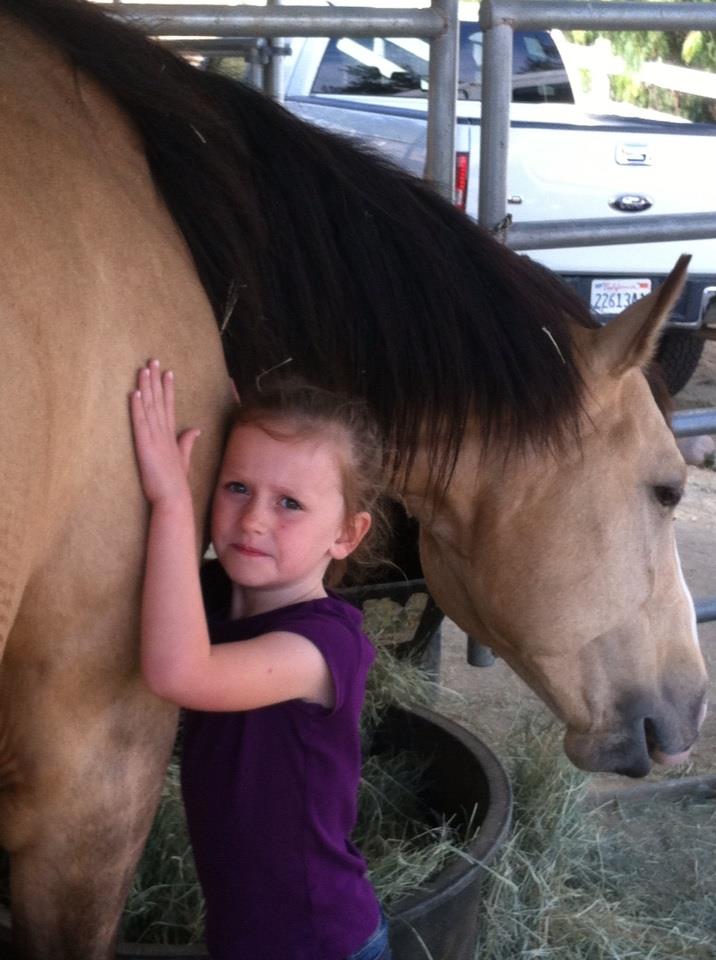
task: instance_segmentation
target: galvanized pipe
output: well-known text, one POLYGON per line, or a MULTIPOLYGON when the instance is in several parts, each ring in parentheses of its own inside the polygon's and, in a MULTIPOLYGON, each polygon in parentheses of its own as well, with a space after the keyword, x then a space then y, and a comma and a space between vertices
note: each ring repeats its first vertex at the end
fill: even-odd
MULTIPOLYGON (((270 52, 268 60, 264 68, 263 77, 263 91, 275 100, 281 102, 284 96, 283 69, 283 57, 270 52)), ((281 6, 283 0, 267 0, 267 4, 269 8, 276 8, 281 6)), ((277 46, 283 46, 285 42, 282 37, 274 38, 277 46)))
MULTIPOLYGON (((196 7, 176 5, 145 4, 107 7, 106 12, 133 24, 152 36, 217 36, 221 37, 346 36, 364 37, 369 36, 422 37, 428 39, 440 36, 445 30, 445 17, 435 9, 383 9, 352 7, 317 7, 299 6, 283 7, 225 6, 211 5, 196 7)), ((440 6, 448 5, 448 0, 440 0, 440 6)))
POLYGON ((619 3, 548 0, 484 0, 480 5, 480 22, 484 30, 500 24, 509 24, 511 28, 521 30, 543 28, 616 30, 658 30, 667 31, 683 29, 704 30, 716 30, 716 10, 713 5, 702 3, 647 3, 629 2, 619 3))
POLYGON ((468 664, 477 667, 488 667, 493 665, 496 658, 491 648, 484 644, 474 637, 466 634, 467 646, 466 656, 468 664))
POLYGON ((694 605, 695 607, 697 623, 716 621, 716 597, 709 598, 695 601, 694 605))
POLYGON ((482 82, 482 103, 480 141, 480 165, 478 221, 489 230, 496 230, 505 217, 507 189, 507 165, 512 84, 513 44, 513 31, 509 25, 497 24, 485 32, 483 43, 482 82))
MULTIPOLYGON (((564 220, 521 222, 510 224, 507 236, 507 245, 516 250, 529 250, 645 242, 661 242, 673 240, 715 238, 716 234, 716 212, 645 216, 602 218, 579 220, 564 220)), ((505 192, 499 194, 503 201, 503 209, 505 192)), ((492 173, 502 175, 501 169, 492 173)))
POLYGON ((430 49, 426 158, 424 176, 444 198, 450 201, 454 201, 456 107, 459 33, 458 0, 433 0, 431 11, 443 19, 444 30, 432 39, 430 49))
MULTIPOLYGON (((685 437, 716 433, 716 408, 709 409, 692 409, 675 412, 671 419, 672 430, 677 437, 685 437)), ((716 620, 716 596, 695 601, 696 618, 698 623, 708 622, 716 620)))
POLYGON ((716 434, 716 408, 708 408, 706 409, 692 409, 675 412, 671 418, 671 424, 674 435, 680 438, 707 434, 716 434))
MULTIPOLYGON (((256 38, 224 37, 161 37, 161 44, 175 51, 181 51, 212 56, 221 55, 228 56, 241 54, 246 55, 249 45, 256 42, 256 38)), ((273 44, 278 43, 275 38, 273 44)))

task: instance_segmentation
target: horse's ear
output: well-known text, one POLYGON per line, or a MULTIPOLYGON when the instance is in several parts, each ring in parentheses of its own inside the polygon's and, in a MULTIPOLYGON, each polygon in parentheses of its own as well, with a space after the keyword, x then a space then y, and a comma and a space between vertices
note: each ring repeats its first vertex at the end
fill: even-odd
POLYGON ((682 255, 671 272, 657 290, 632 304, 596 333, 594 339, 595 351, 601 368, 618 375, 633 367, 645 368, 650 362, 656 350, 661 330, 681 294, 686 278, 690 255, 682 255))

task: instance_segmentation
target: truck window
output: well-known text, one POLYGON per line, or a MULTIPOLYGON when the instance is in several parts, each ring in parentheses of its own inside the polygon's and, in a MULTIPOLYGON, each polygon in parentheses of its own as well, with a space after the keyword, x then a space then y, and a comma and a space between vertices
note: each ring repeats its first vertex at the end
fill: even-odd
MULTIPOLYGON (((311 90, 312 94, 339 94, 365 96, 425 97, 428 86, 429 44, 424 40, 399 38, 333 38, 328 44, 311 90)), ((574 102, 564 65, 554 42, 548 33, 541 31, 514 33, 513 102, 574 102)), ((481 100, 482 34, 476 23, 462 22, 460 31, 458 98, 470 100, 481 100)))

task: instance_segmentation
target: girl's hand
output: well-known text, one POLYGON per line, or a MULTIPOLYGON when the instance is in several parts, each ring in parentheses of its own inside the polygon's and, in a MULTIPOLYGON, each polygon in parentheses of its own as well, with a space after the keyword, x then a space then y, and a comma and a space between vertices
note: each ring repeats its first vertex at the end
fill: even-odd
POLYGON ((136 451, 142 487, 147 500, 152 504, 188 497, 190 493, 187 479, 192 448, 201 431, 195 428, 186 430, 177 438, 176 434, 173 373, 169 370, 161 374, 159 360, 151 360, 138 372, 137 389, 130 395, 130 410, 136 451))

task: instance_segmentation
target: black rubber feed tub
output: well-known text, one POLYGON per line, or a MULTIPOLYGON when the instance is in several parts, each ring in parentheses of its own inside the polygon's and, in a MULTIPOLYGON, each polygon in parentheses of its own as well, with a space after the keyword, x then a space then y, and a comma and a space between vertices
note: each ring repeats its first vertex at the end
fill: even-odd
MULTIPOLYGON (((376 750, 387 744, 424 753, 430 760, 425 799, 428 806, 460 821, 477 805, 480 831, 468 850, 472 861, 456 857, 423 889, 400 900, 390 908, 390 940, 395 960, 473 960, 481 926, 480 903, 484 868, 494 857, 509 830, 511 814, 511 787, 505 771, 493 753, 479 740, 460 726, 430 710, 416 708, 410 711, 393 710, 376 739, 376 750)), ((117 960, 206 960, 207 954, 202 945, 170 947, 122 943, 117 950, 117 960)), ((5 917, 2 923, 0 957, 11 960, 8 923, 5 917)))

